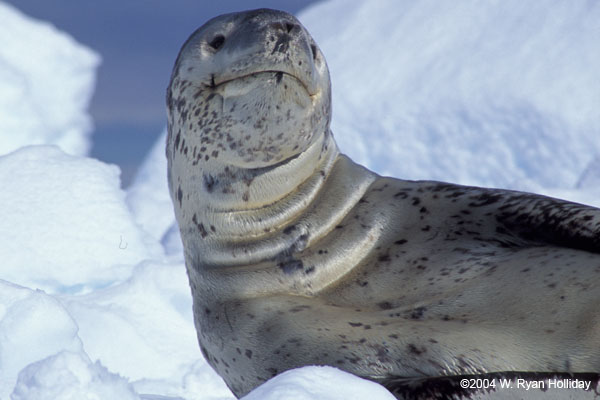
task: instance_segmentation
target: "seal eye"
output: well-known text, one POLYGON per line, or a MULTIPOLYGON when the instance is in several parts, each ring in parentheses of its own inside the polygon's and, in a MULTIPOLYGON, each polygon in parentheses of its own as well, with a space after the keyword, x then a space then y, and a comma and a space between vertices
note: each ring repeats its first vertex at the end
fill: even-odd
POLYGON ((314 60, 316 60, 317 56, 317 49, 316 45, 312 44, 310 46, 312 54, 314 60))
POLYGON ((214 49, 217 50, 221 48, 224 43, 225 39, 225 37, 224 36, 219 34, 220 35, 216 35, 208 44, 214 49))

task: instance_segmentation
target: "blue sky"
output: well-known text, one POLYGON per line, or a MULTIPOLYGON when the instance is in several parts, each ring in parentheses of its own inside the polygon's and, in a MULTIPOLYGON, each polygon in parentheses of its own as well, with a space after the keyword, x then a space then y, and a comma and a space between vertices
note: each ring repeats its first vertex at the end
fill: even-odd
POLYGON ((193 31, 209 19, 223 13, 264 7, 281 9, 295 14, 317 0, 244 0, 201 1, 197 0, 109 0, 100 1, 82 0, 5 0, 28 15, 50 22, 60 29, 69 33, 77 40, 100 53, 102 57, 102 63, 98 71, 97 85, 90 109, 95 125, 93 140, 92 156, 105 161, 118 164, 122 170, 122 177, 125 185, 129 183, 137 166, 151 147, 165 125, 164 95, 173 63, 182 44, 193 31))

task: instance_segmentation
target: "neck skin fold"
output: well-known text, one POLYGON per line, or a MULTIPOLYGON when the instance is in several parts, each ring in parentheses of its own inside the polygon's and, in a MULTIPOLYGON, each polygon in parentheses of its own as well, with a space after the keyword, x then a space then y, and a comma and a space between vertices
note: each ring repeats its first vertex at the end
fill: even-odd
POLYGON ((231 300, 261 296, 294 293, 303 296, 309 296, 324 289, 352 270, 365 254, 369 254, 384 228, 375 220, 371 226, 348 232, 344 235, 335 234, 336 229, 351 212, 378 176, 340 154, 330 133, 320 145, 323 151, 315 158, 316 162, 306 163, 306 159, 311 159, 311 152, 305 152, 292 163, 278 166, 287 168, 276 172, 283 177, 306 171, 294 171, 293 167, 311 166, 307 178, 287 192, 279 191, 281 198, 259 208, 234 210, 203 209, 201 215, 202 223, 211 228, 205 238, 200 238, 194 224, 181 226, 186 252, 186 263, 190 280, 206 302, 231 300), (325 254, 319 253, 320 247, 333 250, 325 254))
MULTIPOLYGON (((204 268, 248 265, 275 258, 280 254, 290 250, 290 237, 281 238, 281 230, 302 215, 315 200, 339 155, 339 151, 331 133, 329 132, 298 155, 272 167, 248 170, 232 167, 212 169, 209 173, 205 167, 191 178, 192 186, 189 200, 184 200, 182 207, 175 208, 183 239, 188 241, 185 247, 195 255, 194 264, 204 268), (209 191, 206 186, 207 174, 212 184, 209 191)), ((301 237, 303 234, 300 229, 289 235, 301 237)))

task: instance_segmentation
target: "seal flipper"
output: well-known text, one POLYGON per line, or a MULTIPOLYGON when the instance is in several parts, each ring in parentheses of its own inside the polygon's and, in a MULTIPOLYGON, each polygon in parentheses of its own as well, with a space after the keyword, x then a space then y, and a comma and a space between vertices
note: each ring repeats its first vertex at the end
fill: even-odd
POLYGON ((600 254, 600 209, 584 205, 534 194, 507 192, 503 205, 499 207, 496 218, 498 223, 514 234, 524 239, 535 243, 546 244, 576 249, 600 254))
POLYGON ((472 209, 479 209, 490 218, 495 218, 497 234, 515 237, 534 245, 550 245, 586 251, 600 254, 600 209, 593 207, 541 195, 500 189, 489 189, 436 182, 434 186, 428 188, 434 192, 448 192, 463 204, 472 209))

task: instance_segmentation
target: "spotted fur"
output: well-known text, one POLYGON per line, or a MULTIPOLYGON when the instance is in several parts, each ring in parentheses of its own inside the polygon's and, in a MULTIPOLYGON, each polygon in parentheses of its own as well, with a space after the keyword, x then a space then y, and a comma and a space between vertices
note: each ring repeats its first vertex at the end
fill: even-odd
POLYGON ((526 193, 469 187, 436 182, 399 180, 377 176, 339 153, 329 127, 331 110, 329 74, 324 58, 312 38, 291 14, 264 9, 218 16, 197 30, 185 43, 176 62, 167 95, 169 130, 167 149, 170 190, 184 245, 186 262, 194 303, 194 317, 202 354, 238 397, 282 371, 305 365, 331 365, 384 384, 400 398, 469 398, 476 393, 454 389, 458 377, 482 374, 502 374, 514 378, 520 373, 592 373, 600 372, 600 209, 526 193))

